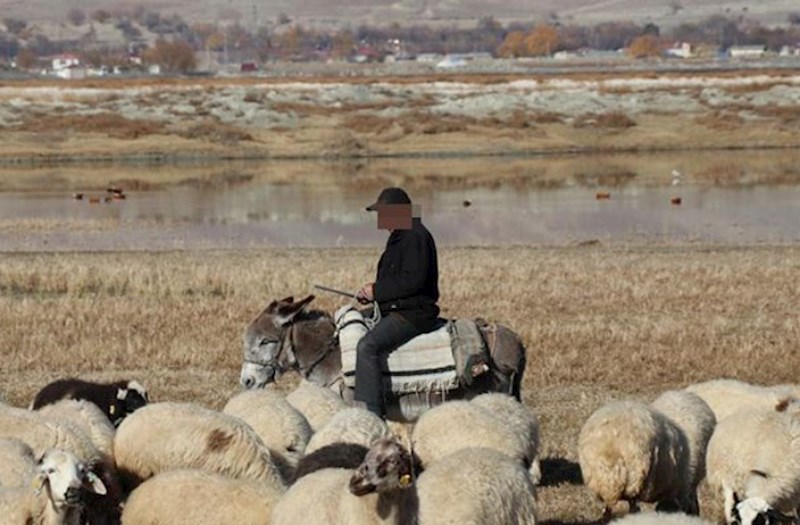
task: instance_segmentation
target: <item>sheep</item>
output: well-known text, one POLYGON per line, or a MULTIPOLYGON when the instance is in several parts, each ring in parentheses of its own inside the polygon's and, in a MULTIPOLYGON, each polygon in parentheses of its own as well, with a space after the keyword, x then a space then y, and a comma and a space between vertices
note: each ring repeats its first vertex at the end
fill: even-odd
POLYGON ((306 454, 310 454, 328 445, 336 443, 347 443, 360 445, 368 447, 377 439, 390 437, 391 433, 387 425, 381 418, 362 408, 349 408, 336 413, 329 422, 312 436, 306 448, 306 454))
POLYGON ((39 412, 12 407, 0 406, 0 437, 17 438, 29 445, 35 454, 41 454, 46 450, 52 448, 62 449, 73 454, 86 464, 91 471, 100 477, 107 490, 100 495, 89 492, 86 496, 90 523, 101 523, 107 519, 113 520, 118 514, 122 496, 113 459, 99 451, 93 444, 90 438, 83 433, 78 425, 66 418, 57 420, 49 418, 39 412))
POLYGON ((306 525, 396 525, 413 523, 416 510, 415 499, 416 495, 413 490, 402 490, 410 485, 413 473, 412 456, 394 440, 385 438, 378 441, 369 451, 363 463, 357 470, 330 468, 316 471, 303 477, 292 485, 272 511, 272 525, 293 525, 299 523, 306 525))
POLYGON ((307 420, 313 432, 318 432, 338 412, 345 409, 347 405, 343 399, 330 389, 324 388, 306 380, 302 380, 295 390, 286 395, 286 401, 303 414, 307 420))
POLYGON ((182 468, 198 468, 230 477, 262 481, 280 490, 285 489, 285 483, 266 446, 250 427, 238 418, 189 403, 166 402, 150 404, 127 416, 118 429, 113 443, 118 468, 125 488, 131 490, 142 481, 164 471, 182 468))
POLYGON ((796 525, 796 520, 795 516, 784 514, 772 508, 763 498, 757 497, 751 497, 737 504, 734 510, 734 522, 739 525, 753 525, 757 524, 772 525, 782 524, 789 525, 796 525))
POLYGON ((88 491, 102 495, 107 491, 101 480, 95 475, 74 455, 66 451, 49 449, 34 468, 35 474, 27 485, 13 488, 0 488, 0 514, 3 518, 3 523, 38 525, 78 525, 81 521, 82 504, 81 499, 81 490, 88 491))
POLYGON ((284 492, 258 481, 228 478, 219 474, 198 470, 175 470, 158 474, 141 484, 128 498, 122 516, 122 525, 148 525, 167 522, 171 525, 226 525, 232 523, 239 525, 269 525, 269 518, 273 508, 284 492))
POLYGON ((359 444, 347 443, 334 443, 320 448, 301 458, 295 471, 293 481, 295 482, 302 477, 317 471, 328 468, 355 469, 364 461, 369 448, 359 444))
POLYGON ((716 424, 716 418, 713 412, 706 402, 696 394, 681 390, 669 390, 660 395, 650 406, 666 416, 683 432, 687 439, 689 460, 688 480, 693 498, 693 506, 700 508, 697 499, 697 487, 705 475, 705 459, 708 443, 714 431, 716 424))
POLYGON ((525 461, 530 464, 530 473, 534 483, 538 485, 541 479, 541 469, 538 457, 539 443, 539 422, 535 414, 512 396, 501 393, 486 393, 472 398, 471 403, 487 409, 494 415, 499 417, 500 424, 510 426, 515 433, 521 436, 527 436, 528 445, 525 456, 525 461))
POLYGON ((771 409, 783 401, 789 399, 800 399, 800 385, 785 384, 768 387, 759 385, 755 385, 732 379, 718 379, 687 386, 686 390, 700 396, 710 407, 714 413, 718 422, 737 411, 742 409, 757 408, 771 409))
POLYGON ((461 449, 435 462, 418 477, 416 490, 419 502, 418 525, 444 525, 456 523, 466 525, 535 525, 537 521, 537 507, 534 495, 535 489, 532 478, 520 463, 493 449, 481 447, 461 449))
POLYGON ((761 498, 772 508, 781 513, 793 513, 800 505, 800 411, 786 411, 787 405, 780 405, 782 411, 761 409, 741 410, 727 417, 719 423, 708 445, 707 458, 708 483, 712 491, 722 495, 726 523, 735 522, 735 507, 740 500, 746 498, 761 498))
POLYGON ((528 456, 531 442, 530 432, 518 432, 518 424, 507 424, 486 408, 468 401, 456 400, 446 402, 427 411, 423 414, 412 429, 411 440, 413 449, 423 468, 427 468, 440 459, 460 449, 474 447, 483 447, 495 449, 518 461, 527 469, 532 466, 528 456))
POLYGON ((605 405, 592 414, 581 429, 578 442, 579 462, 585 484, 605 505, 604 519, 610 518, 614 507, 619 500, 627 500, 631 510, 637 510, 639 501, 658 504, 657 509, 677 503, 678 507, 690 513, 697 514, 696 495, 692 490, 689 469, 689 445, 685 434, 667 417, 655 409, 641 403, 629 401, 617 401, 605 405))
POLYGON ((713 525, 712 523, 696 516, 679 513, 643 512, 644 513, 629 514, 621 518, 615 519, 611 525, 713 525))
POLYGON ((11 438, 2 438, 0 441, 0 487, 13 487, 20 486, 33 477, 35 463, 33 450, 25 443, 19 439, 11 438))
POLYGON ((69 378, 52 382, 41 389, 36 395, 30 407, 33 410, 37 410, 46 405, 64 399, 84 399, 97 405, 108 417, 115 427, 119 425, 124 418, 149 402, 146 389, 139 382, 125 380, 109 383, 96 383, 73 378, 69 378))
POLYGON ((52 420, 61 421, 68 421, 77 425, 85 435, 89 437, 93 445, 103 454, 110 458, 113 458, 113 441, 116 430, 103 411, 93 403, 85 400, 64 399, 51 404, 46 405, 39 409, 39 413, 52 420))
POLYGON ((280 394, 268 389, 247 390, 231 398, 223 409, 223 412, 240 418, 252 428, 265 444, 283 473, 285 479, 292 478, 298 463, 304 453, 312 433, 310 426, 303 415, 286 401, 280 394))

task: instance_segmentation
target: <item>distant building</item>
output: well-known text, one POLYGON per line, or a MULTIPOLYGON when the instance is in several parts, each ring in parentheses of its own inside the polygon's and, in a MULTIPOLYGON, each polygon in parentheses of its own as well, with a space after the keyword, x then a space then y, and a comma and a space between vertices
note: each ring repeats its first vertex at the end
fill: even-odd
POLYGON ((443 59, 443 55, 439 53, 421 53, 417 55, 416 61, 421 62, 437 62, 443 59))
POLYGON ((689 58, 693 56, 692 49, 692 44, 685 42, 680 43, 676 43, 671 47, 666 49, 664 53, 666 57, 680 58, 685 59, 689 58))
POLYGON ((785 57, 795 57, 800 56, 800 45, 794 46, 785 45, 781 49, 778 56, 785 57))
POLYGON ((86 78, 87 74, 87 69, 79 65, 75 64, 70 66, 56 70, 54 74, 60 78, 67 79, 82 79, 86 78))
POLYGON ((761 45, 750 45, 746 46, 732 46, 728 49, 728 53, 731 58, 759 58, 763 57, 766 51, 765 46, 761 45))
POLYGON ((467 64, 467 60, 460 56, 454 55, 448 55, 443 59, 436 63, 436 68, 453 68, 462 67, 467 64))
POLYGON ((57 75, 59 71, 72 67, 80 66, 80 60, 75 54, 62 54, 57 56, 52 59, 52 69, 57 75))
POLYGON ((243 62, 240 66, 240 72, 246 73, 250 73, 258 71, 258 67, 256 63, 254 62, 243 62))

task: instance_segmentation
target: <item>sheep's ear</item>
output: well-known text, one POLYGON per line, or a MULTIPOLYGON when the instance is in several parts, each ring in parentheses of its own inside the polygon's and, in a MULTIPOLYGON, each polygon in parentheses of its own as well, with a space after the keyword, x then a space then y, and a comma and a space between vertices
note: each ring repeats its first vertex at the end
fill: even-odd
POLYGON ((292 322, 296 315, 300 313, 315 297, 314 295, 310 295, 301 301, 289 303, 283 303, 278 306, 275 313, 274 320, 276 326, 284 326, 292 322))
POLYGON ((117 390, 116 399, 122 401, 126 399, 128 393, 128 389, 126 388, 118 388, 117 390))
POLYGON ((132 380, 128 382, 128 389, 137 392, 141 397, 147 401, 148 397, 147 392, 143 385, 137 381, 132 380))
POLYGON ((85 489, 96 494, 103 495, 107 495, 107 490, 104 484, 100 478, 93 472, 87 471, 82 484, 85 489))

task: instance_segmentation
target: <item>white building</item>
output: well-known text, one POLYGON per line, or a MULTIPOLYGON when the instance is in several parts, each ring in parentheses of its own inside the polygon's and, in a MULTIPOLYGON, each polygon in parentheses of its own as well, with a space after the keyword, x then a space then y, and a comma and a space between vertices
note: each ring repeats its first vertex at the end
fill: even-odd
POLYGON ((731 46, 728 51, 731 58, 760 58, 764 56, 766 50, 764 45, 751 45, 747 46, 731 46))
POLYGON ((692 57, 692 48, 691 44, 686 42, 681 43, 677 43, 670 48, 665 50, 665 55, 668 57, 680 58, 684 59, 692 57))
POLYGON ((72 67, 80 66, 80 59, 76 55, 70 54, 64 54, 56 56, 52 60, 52 69, 57 75, 59 71, 72 67))
POLYGON ((82 79, 86 78, 87 74, 87 69, 78 65, 72 65, 67 67, 59 69, 55 71, 55 75, 60 78, 67 79, 82 79))

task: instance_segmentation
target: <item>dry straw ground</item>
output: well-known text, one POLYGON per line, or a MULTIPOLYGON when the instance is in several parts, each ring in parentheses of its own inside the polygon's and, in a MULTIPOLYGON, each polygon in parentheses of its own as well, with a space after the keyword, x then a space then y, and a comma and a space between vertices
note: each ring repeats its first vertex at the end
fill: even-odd
MULTIPOLYGON (((530 353, 524 386, 524 400, 542 420, 545 485, 540 494, 543 523, 587 523, 599 519, 602 509, 578 482, 576 439, 581 424, 601 403, 614 398, 650 399, 664 389, 722 376, 767 383, 800 380, 798 298, 800 294, 800 247, 788 246, 720 248, 704 246, 614 247, 595 246, 566 248, 443 249, 440 253, 442 304, 444 316, 485 316, 508 324, 522 335, 530 353)), ((190 400, 218 408, 237 390, 241 330, 271 298, 309 293, 314 282, 352 290, 372 275, 377 250, 356 250, 272 250, 240 252, 65 254, 5 254, 0 269, 0 392, 12 403, 26 405, 37 389, 53 378, 70 375, 99 379, 134 377, 146 383, 155 400, 190 400)), ((328 310, 339 304, 335 297, 319 296, 314 304, 328 310)), ((297 378, 285 375, 280 386, 288 389, 297 378)), ((703 512, 710 512, 706 493, 703 512)))

